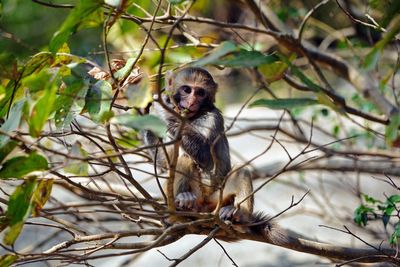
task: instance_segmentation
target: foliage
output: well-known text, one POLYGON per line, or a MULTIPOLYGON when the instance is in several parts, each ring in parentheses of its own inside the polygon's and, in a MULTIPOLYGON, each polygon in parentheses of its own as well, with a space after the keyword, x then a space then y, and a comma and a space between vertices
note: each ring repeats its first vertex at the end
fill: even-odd
POLYGON ((354 220, 358 225, 363 226, 367 226, 368 221, 373 220, 380 219, 382 222, 385 228, 387 228, 391 220, 395 220, 394 227, 392 231, 390 241, 389 239, 390 244, 395 245, 398 243, 398 239, 400 236, 399 228, 400 218, 398 213, 400 200, 400 195, 393 195, 387 198, 384 202, 376 199, 370 196, 363 194, 365 204, 360 205, 355 211, 354 220))
MULTIPOLYGON (((219 84, 217 106, 229 105, 229 98, 242 105, 237 114, 226 121, 228 138, 235 136, 257 139, 264 146, 262 152, 252 151, 251 157, 241 151, 231 152, 238 170, 251 164, 252 178, 261 180, 258 196, 269 182, 280 182, 287 187, 284 193, 311 188, 310 198, 320 210, 303 209, 311 216, 317 214, 328 223, 350 226, 361 226, 361 235, 369 235, 375 244, 384 240, 396 246, 400 236, 398 180, 400 176, 399 153, 400 142, 399 69, 398 45, 400 28, 399 1, 351 1, 342 6, 340 1, 323 1, 315 8, 305 1, 269 1, 269 7, 261 1, 191 0, 145 1, 120 0, 116 1, 89 0, 43 1, 0 1, 0 224, 4 252, 0 258, 0 266, 55 260, 61 264, 89 264, 98 257, 114 257, 106 251, 112 249, 134 254, 177 241, 186 234, 210 233, 204 244, 212 239, 216 224, 231 238, 261 239, 232 224, 225 224, 211 214, 178 212, 177 222, 171 219, 160 180, 174 176, 174 161, 170 159, 170 170, 166 174, 151 162, 150 152, 141 145, 142 131, 150 129, 160 140, 155 153, 164 153, 172 142, 179 145, 180 135, 173 140, 167 133, 169 125, 161 117, 148 113, 154 96, 163 95, 163 77, 166 71, 188 66, 205 67, 213 73, 219 84), (353 222, 349 213, 343 214, 335 210, 340 203, 329 200, 331 187, 334 183, 352 184, 344 189, 352 198, 353 222), (35 231, 41 227, 59 230, 53 237, 48 230, 44 235, 51 239, 35 241, 42 247, 31 246, 24 251, 26 231, 35 231), (374 193, 364 191, 376 175, 388 185, 390 189, 381 187, 374 193), (373 221, 382 221, 381 233, 370 228, 373 221), (283 157, 274 156, 277 147, 283 151, 283 157), (319 175, 320 188, 311 178, 319 175), (142 235, 148 237, 149 242, 137 238, 142 235)), ((380 245, 370 261, 389 261, 399 264, 399 258, 381 250, 380 245)), ((330 254, 324 250, 290 246, 301 251, 325 256, 330 254)), ((196 246, 180 258, 173 259, 175 265, 186 259, 201 246, 196 246)), ((332 250, 350 252, 337 259, 349 260, 351 248, 332 250)), ((277 214, 285 213, 296 205, 292 199, 289 209, 279 207, 277 214)), ((355 253, 353 261, 364 258, 355 253)), ((287 199, 280 199, 276 203, 286 203, 287 199)), ((275 244, 273 239, 264 242, 275 244)))

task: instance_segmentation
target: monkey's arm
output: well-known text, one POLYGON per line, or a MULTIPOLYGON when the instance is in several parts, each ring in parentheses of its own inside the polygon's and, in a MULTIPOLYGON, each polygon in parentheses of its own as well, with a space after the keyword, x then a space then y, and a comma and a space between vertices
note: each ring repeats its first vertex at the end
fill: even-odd
POLYGON ((223 118, 219 111, 215 108, 209 112, 205 113, 195 120, 188 123, 184 128, 182 132, 182 148, 200 167, 204 171, 211 172, 215 167, 215 171, 214 175, 221 177, 225 176, 230 171, 231 166, 228 141, 227 140, 224 131, 224 123, 223 118), (214 161, 215 159, 215 165, 214 167, 214 161))

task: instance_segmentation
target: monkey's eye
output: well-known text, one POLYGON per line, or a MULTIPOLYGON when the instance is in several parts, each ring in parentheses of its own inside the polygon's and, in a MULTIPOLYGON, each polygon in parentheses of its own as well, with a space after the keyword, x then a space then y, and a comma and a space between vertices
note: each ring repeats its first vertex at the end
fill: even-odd
POLYGON ((181 90, 188 94, 190 94, 192 90, 191 87, 190 87, 186 85, 185 85, 181 87, 181 90))
POLYGON ((204 97, 206 94, 206 90, 202 88, 200 88, 196 91, 196 95, 200 97, 204 97))

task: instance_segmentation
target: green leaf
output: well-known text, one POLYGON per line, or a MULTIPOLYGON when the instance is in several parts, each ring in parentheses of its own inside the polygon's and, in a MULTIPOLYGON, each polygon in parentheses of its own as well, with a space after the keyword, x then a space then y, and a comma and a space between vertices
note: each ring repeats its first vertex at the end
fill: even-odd
POLYGON ((32 196, 36 187, 37 183, 35 178, 32 177, 19 186, 18 186, 9 199, 8 208, 6 212, 6 216, 9 221, 9 226, 4 236, 4 243, 7 245, 13 245, 20 233, 24 224, 25 220, 29 217, 32 206, 32 196))
POLYGON ((90 87, 86 95, 85 100, 85 105, 84 110, 88 111, 93 121, 98 122, 105 122, 104 119, 108 119, 114 115, 110 111, 110 107, 112 99, 112 87, 110 83, 106 81, 100 80, 90 87))
POLYGON ((398 138, 398 129, 400 125, 400 114, 396 114, 392 116, 391 116, 389 125, 386 126, 385 133, 385 140, 388 145, 388 146, 392 146, 393 142, 398 138))
MULTIPOLYGON (((74 160, 70 160, 68 165, 64 169, 66 172, 74 174, 81 176, 87 176, 88 174, 88 169, 89 167, 87 162, 85 161, 78 160, 72 159, 74 160)), ((74 144, 69 152, 70 155, 76 157, 84 158, 88 156, 88 153, 82 148, 82 144, 79 142, 75 142, 74 144)))
POLYGON ((358 224, 360 226, 366 226, 368 221, 368 214, 370 213, 374 214, 374 210, 371 208, 367 207, 363 205, 361 205, 355 210, 354 217, 354 222, 358 224))
POLYGON ((123 131, 125 132, 121 133, 121 137, 116 139, 117 144, 122 147, 125 148, 129 149, 137 147, 139 144, 140 146, 140 142, 137 137, 137 131, 133 130, 129 130, 131 131, 123 131))
POLYGON ((52 112, 54 103, 56 98, 57 86, 55 83, 51 83, 46 87, 44 95, 42 96, 33 108, 28 122, 29 126, 29 131, 32 137, 39 137, 42 129, 47 121, 49 116, 52 112))
POLYGON ((384 208, 383 210, 385 215, 390 215, 394 212, 396 207, 394 206, 396 205, 390 204, 385 205, 387 206, 383 206, 384 208))
POLYGON ((260 99, 255 101, 249 105, 250 108, 257 107, 265 107, 273 109, 289 109, 299 107, 308 106, 312 105, 319 104, 317 100, 313 99, 303 98, 291 98, 287 99, 260 99))
POLYGON ((4 267, 8 267, 15 262, 18 258, 18 256, 14 254, 7 254, 0 257, 0 266, 4 267))
POLYGON ((192 64, 194 66, 204 66, 210 64, 214 64, 214 62, 219 60, 222 57, 232 52, 240 50, 239 49, 234 43, 230 42, 226 41, 228 42, 223 42, 216 48, 212 50, 210 54, 200 59, 192 64))
POLYGON ((113 123, 124 125, 139 131, 142 130, 149 130, 153 132, 155 134, 160 137, 164 137, 167 131, 167 127, 165 122, 156 116, 152 115, 136 116, 128 114, 124 114, 119 116, 114 117, 111 121, 113 123))
POLYGON ((279 59, 274 55, 265 55, 260 52, 256 51, 249 51, 242 49, 238 52, 234 52, 209 64, 218 65, 222 65, 226 67, 236 68, 245 67, 255 67, 263 65, 268 65, 277 61, 279 59))
POLYGON ((48 164, 47 160, 43 156, 39 155, 33 152, 27 156, 21 156, 15 157, 5 162, 0 170, 0 179, 15 178, 21 178, 26 175, 34 171, 39 171, 48 169, 48 164))
POLYGON ((78 97, 78 95, 84 87, 85 85, 82 80, 74 80, 70 82, 68 81, 64 81, 67 86, 66 88, 60 89, 59 95, 55 101, 53 110, 55 111, 55 117, 54 115, 55 122, 57 129, 68 127, 72 121, 74 117, 74 113, 78 114, 81 109, 71 110, 75 103, 75 101, 78 97))
POLYGON ((288 68, 287 64, 281 61, 277 61, 270 64, 268 64, 260 65, 258 69, 262 73, 266 80, 266 81, 270 82, 270 83, 278 80, 282 78, 283 75, 288 68))
POLYGON ((387 200, 388 204, 389 203, 395 204, 400 202, 400 195, 394 195, 390 196, 387 200))
POLYGON ((100 112, 102 97, 102 93, 101 89, 96 86, 91 86, 87 92, 85 99, 85 105, 84 109, 87 110, 90 115, 96 115, 100 112))
POLYGON ((22 74, 22 78, 26 77, 34 73, 34 72, 38 72, 42 70, 44 68, 51 65, 51 64, 54 60, 54 57, 49 53, 43 52, 39 52, 30 58, 28 62, 25 64, 21 70, 22 74))
POLYGON ((57 52, 57 51, 69 38, 72 34, 78 30, 78 28, 83 28, 80 26, 89 26, 93 18, 91 18, 92 13, 95 13, 100 8, 103 1, 97 0, 81 0, 69 14, 68 16, 57 32, 54 35, 50 42, 49 46, 49 50, 53 53, 57 52))
POLYGON ((28 88, 30 93, 32 94, 45 90, 45 88, 53 81, 52 77, 55 75, 47 68, 46 68, 41 70, 41 71, 34 75, 30 75, 24 78, 21 83, 23 87, 24 87, 28 88))
POLYGON ((397 245, 398 244, 398 240, 400 236, 400 223, 396 223, 394 231, 390 238, 389 243, 393 245, 397 245))
MULTIPOLYGON (((53 59, 52 55, 49 53, 45 53, 41 52, 31 57, 28 61, 23 67, 18 70, 20 75, 20 80, 30 75, 35 72, 39 72, 41 70, 45 67, 50 65, 53 59)), ((6 94, 3 99, 0 100, 0 117, 5 117, 10 106, 10 102, 14 102, 20 98, 24 96, 22 88, 21 83, 10 79, 6 87, 6 94)))
POLYGON ((376 204, 377 203, 381 203, 383 202, 370 196, 366 194, 361 194, 364 199, 366 203, 376 204))
POLYGON ((0 147, 0 163, 2 163, 5 158, 14 150, 18 143, 14 141, 9 141, 4 145, 0 147))
POLYGON ((177 5, 182 3, 188 0, 167 0, 173 5, 177 5))
POLYGON ((0 86, 0 101, 5 98, 6 94, 6 92, 5 88, 1 85, 0 86))
POLYGON ((0 128, 0 144, 0 149, 7 144, 7 143, 10 139, 8 135, 5 135, 1 134, 1 132, 3 132, 9 134, 13 133, 18 127, 20 123, 22 115, 22 108, 25 103, 25 101, 21 100, 13 105, 10 111, 9 116, 9 117, 0 128))
POLYGON ((135 62, 135 58, 129 58, 125 64, 125 66, 120 69, 116 72, 114 73, 114 77, 119 80, 126 78, 133 69, 133 65, 135 62))
POLYGON ((210 54, 204 57, 193 63, 194 66, 215 65, 221 65, 227 67, 235 68, 244 67, 255 67, 275 62, 279 59, 274 55, 265 55, 258 51, 250 51, 245 49, 241 49, 233 43, 229 42, 223 42, 217 49, 212 50, 210 54))
POLYGON ((309 78, 296 66, 291 63, 291 62, 294 58, 291 57, 289 58, 284 55, 280 54, 277 54, 278 57, 285 63, 289 66, 290 66, 290 71, 297 77, 311 90, 315 92, 317 92, 321 91, 321 87, 315 83, 309 78))

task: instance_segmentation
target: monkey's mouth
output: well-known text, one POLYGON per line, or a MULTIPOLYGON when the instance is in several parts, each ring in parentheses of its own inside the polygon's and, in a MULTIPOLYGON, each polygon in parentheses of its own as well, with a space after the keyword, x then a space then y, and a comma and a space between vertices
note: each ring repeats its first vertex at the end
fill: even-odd
POLYGON ((179 110, 182 114, 183 115, 184 115, 189 118, 194 116, 195 115, 197 111, 195 110, 191 110, 188 108, 184 107, 180 105, 178 105, 179 110))

